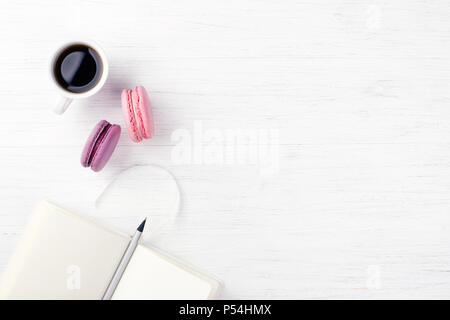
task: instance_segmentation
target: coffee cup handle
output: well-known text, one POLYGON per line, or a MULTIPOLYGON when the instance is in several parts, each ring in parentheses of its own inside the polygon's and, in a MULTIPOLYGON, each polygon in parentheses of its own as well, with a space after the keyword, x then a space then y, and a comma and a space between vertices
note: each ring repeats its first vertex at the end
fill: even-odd
POLYGON ((53 110, 56 114, 60 115, 64 113, 67 109, 73 100, 74 99, 63 97, 61 97, 57 104, 54 108, 53 110))

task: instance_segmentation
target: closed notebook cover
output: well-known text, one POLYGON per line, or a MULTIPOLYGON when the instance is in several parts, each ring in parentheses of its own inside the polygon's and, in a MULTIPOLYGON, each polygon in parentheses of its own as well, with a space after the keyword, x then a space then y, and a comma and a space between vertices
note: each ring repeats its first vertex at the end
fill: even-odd
POLYGON ((77 215, 73 214, 46 201, 42 201, 38 205, 33 214, 30 222, 2 278, 0 286, 0 298, 5 299, 101 299, 120 259, 129 242, 129 238, 123 235, 106 229, 77 215))
MULTIPOLYGON (((101 299, 130 240, 130 237, 107 229, 77 215, 73 214, 46 201, 42 201, 37 207, 17 249, 0 281, 0 299, 101 299)), ((219 284, 216 280, 201 274, 154 249, 139 244, 115 292, 113 299, 213 299, 218 292, 219 284)))

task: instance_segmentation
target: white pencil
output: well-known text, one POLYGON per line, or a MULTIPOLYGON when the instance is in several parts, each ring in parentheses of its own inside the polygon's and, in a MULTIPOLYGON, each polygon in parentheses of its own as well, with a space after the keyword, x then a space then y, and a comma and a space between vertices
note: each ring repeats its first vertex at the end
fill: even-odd
POLYGON ((139 226, 131 239, 129 244, 123 255, 117 268, 103 296, 102 300, 109 300, 111 299, 122 276, 135 250, 137 246, 145 225, 146 218, 139 226))

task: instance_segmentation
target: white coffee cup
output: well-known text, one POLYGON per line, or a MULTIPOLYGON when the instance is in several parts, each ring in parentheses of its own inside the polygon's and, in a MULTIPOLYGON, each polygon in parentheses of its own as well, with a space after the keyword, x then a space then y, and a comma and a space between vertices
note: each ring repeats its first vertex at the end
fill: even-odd
POLYGON ((59 101, 53 110, 58 114, 63 114, 74 99, 80 99, 90 97, 99 91, 103 86, 108 76, 108 61, 106 55, 99 45, 92 41, 71 41, 62 45, 54 54, 50 61, 49 68, 51 80, 61 97, 59 101), (58 61, 58 58, 70 47, 75 45, 80 45, 89 47, 97 53, 101 64, 101 74, 94 85, 85 91, 81 92, 73 92, 65 88, 58 82, 55 67, 58 61))

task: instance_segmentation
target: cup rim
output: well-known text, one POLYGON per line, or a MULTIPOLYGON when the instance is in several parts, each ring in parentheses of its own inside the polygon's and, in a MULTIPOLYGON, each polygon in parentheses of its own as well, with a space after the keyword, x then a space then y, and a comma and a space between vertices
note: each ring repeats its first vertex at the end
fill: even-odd
POLYGON ((101 89, 105 83, 107 79, 109 71, 109 67, 108 60, 104 51, 95 41, 91 40, 72 40, 63 43, 56 49, 52 57, 49 62, 49 69, 50 77, 54 86, 59 91, 62 96, 73 99, 79 99, 88 97, 93 95, 101 89), (61 87, 57 81, 53 72, 55 63, 57 58, 61 53, 64 50, 68 47, 76 44, 80 44, 85 45, 91 47, 99 54, 102 64, 102 74, 99 80, 95 86, 86 91, 81 93, 77 93, 71 92, 61 87))

